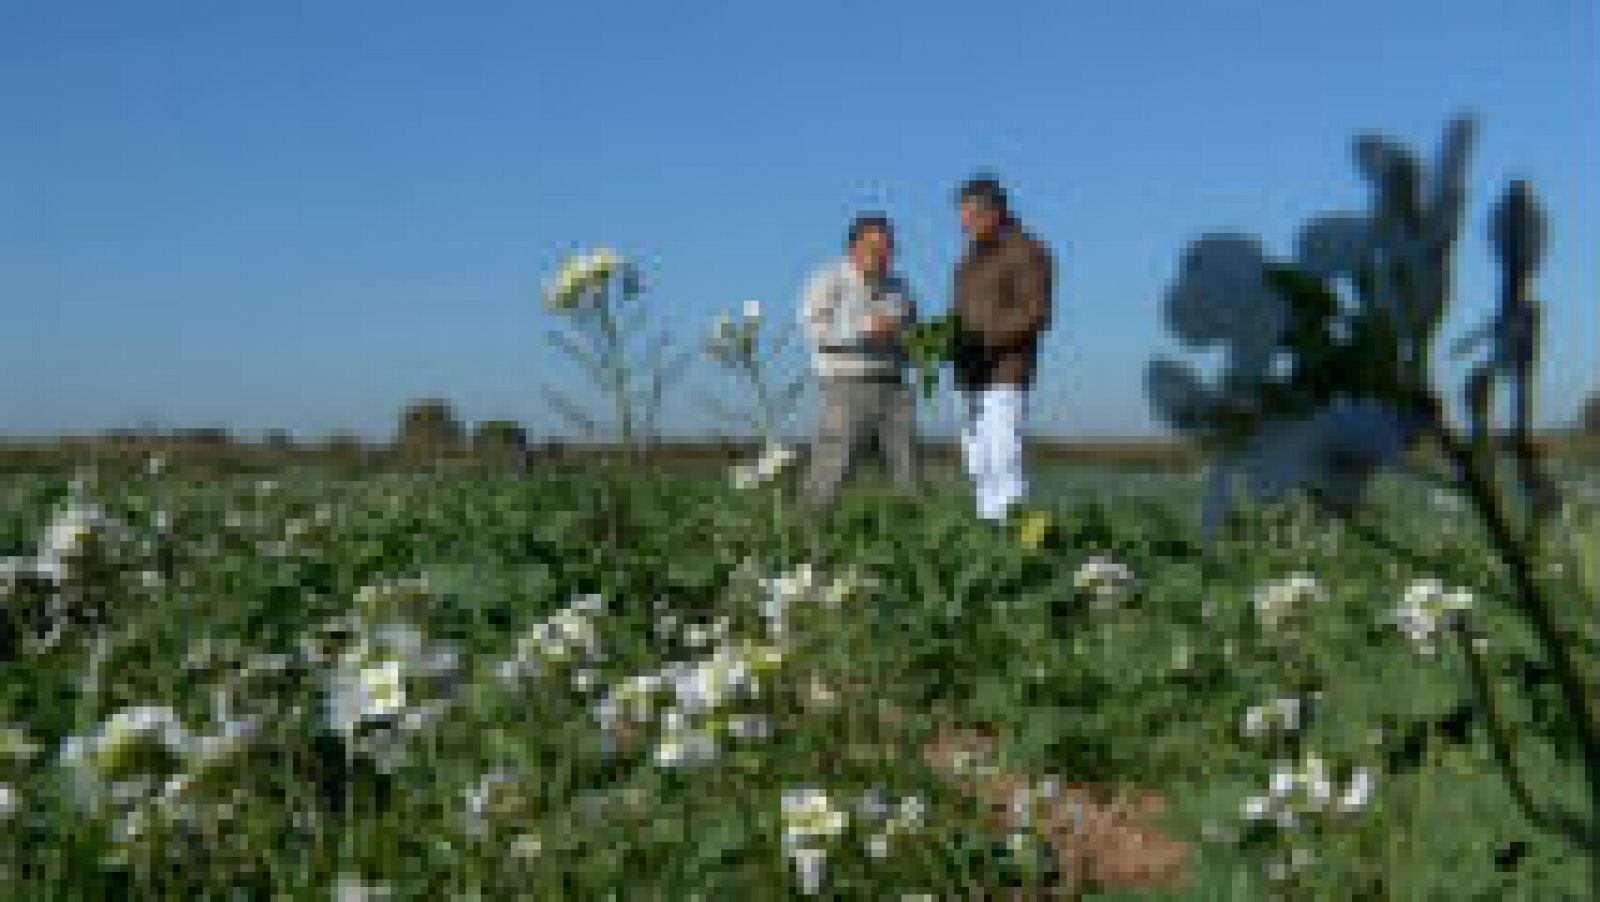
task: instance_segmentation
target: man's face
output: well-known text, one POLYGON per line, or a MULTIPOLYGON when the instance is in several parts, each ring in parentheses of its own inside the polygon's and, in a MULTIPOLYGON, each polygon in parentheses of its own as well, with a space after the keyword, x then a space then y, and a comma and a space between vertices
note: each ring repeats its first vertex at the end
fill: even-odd
POLYGON ((999 227, 1001 216, 999 209, 984 200, 977 198, 968 198, 961 201, 959 210, 962 231, 969 237, 975 240, 985 240, 993 236, 999 227))
POLYGON ((889 270, 894 253, 893 240, 884 229, 870 228, 861 232, 851 250, 851 256, 858 271, 867 275, 881 275, 889 270))

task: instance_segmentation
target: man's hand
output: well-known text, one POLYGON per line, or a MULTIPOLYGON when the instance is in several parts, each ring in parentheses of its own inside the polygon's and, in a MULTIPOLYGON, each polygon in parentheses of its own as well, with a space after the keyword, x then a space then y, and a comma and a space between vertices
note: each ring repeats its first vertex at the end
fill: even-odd
POLYGON ((879 313, 872 313, 865 317, 862 331, 867 337, 877 340, 885 340, 893 337, 899 329, 901 322, 900 318, 879 313))

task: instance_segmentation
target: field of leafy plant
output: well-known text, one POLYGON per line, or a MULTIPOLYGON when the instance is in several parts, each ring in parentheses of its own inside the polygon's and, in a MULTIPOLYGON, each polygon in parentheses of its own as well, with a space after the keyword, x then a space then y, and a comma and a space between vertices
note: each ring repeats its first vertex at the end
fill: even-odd
MULTIPOLYGON (((198 482, 177 471, 90 482, 15 476, 0 483, 0 874, 15 898, 773 899, 809 892, 825 898, 1250 898, 1561 899, 1586 893, 1583 857, 1527 825, 1498 772, 1446 625, 1470 616, 1541 796, 1582 795, 1572 744, 1538 686, 1548 679, 1496 599, 1505 578, 1448 497, 1395 482, 1377 492, 1374 520, 1419 554, 1408 561, 1301 507, 1248 511, 1228 539, 1203 546, 1194 518, 1199 481, 1184 475, 1045 473, 1039 508, 1004 530, 972 519, 959 484, 939 482, 916 500, 861 490, 821 523, 795 516, 784 484, 737 490, 720 478, 596 473, 544 478, 384 476, 348 482, 302 477, 198 482)), ((1600 491, 1571 473, 1559 522, 1572 554, 1542 575, 1580 604, 1600 576, 1600 491)))

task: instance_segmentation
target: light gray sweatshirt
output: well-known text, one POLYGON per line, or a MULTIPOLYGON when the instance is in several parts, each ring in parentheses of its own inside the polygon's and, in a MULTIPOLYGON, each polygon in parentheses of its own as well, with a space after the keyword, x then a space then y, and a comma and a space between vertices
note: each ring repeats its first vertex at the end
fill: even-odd
POLYGON ((801 323, 811 347, 815 371, 823 378, 842 378, 890 375, 903 372, 906 362, 904 352, 898 337, 886 341, 870 339, 861 332, 867 316, 871 312, 899 317, 903 327, 915 321, 917 306, 905 278, 891 273, 873 282, 863 276, 846 256, 821 268, 807 281, 801 297, 801 323))

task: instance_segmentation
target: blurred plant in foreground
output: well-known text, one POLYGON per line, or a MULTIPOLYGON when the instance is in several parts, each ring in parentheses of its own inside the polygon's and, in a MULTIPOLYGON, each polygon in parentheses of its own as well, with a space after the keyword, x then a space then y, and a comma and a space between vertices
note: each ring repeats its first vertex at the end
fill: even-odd
POLYGON ((1498 765, 1514 797, 1533 823, 1590 851, 1600 889, 1600 709, 1592 679, 1578 662, 1593 650, 1596 615, 1590 600, 1572 604, 1538 576, 1554 551, 1542 540, 1558 502, 1530 440, 1531 394, 1538 349, 1538 310, 1528 293, 1546 243, 1544 216, 1528 183, 1515 180, 1492 212, 1489 235, 1501 272, 1500 310, 1491 323, 1457 347, 1458 353, 1487 336, 1495 353, 1472 373, 1465 390, 1467 429, 1451 423, 1443 396, 1431 383, 1434 341, 1450 300, 1451 262, 1461 228, 1467 160, 1476 125, 1465 116, 1451 122, 1431 168, 1387 136, 1363 134, 1352 145, 1357 166, 1373 190, 1368 211, 1321 216, 1302 228, 1292 260, 1271 260, 1253 235, 1207 234, 1190 245, 1165 300, 1169 326, 1188 349, 1222 346, 1227 358, 1219 378, 1208 386, 1184 363, 1158 358, 1147 369, 1147 390, 1160 417, 1198 442, 1214 463, 1202 520, 1208 538, 1223 528, 1240 478, 1257 501, 1275 501, 1302 490, 1376 545, 1415 557, 1357 516, 1367 484, 1383 469, 1409 472, 1465 497, 1482 521, 1508 576, 1510 608, 1530 627, 1551 667, 1591 791, 1588 817, 1556 800, 1536 800, 1518 761, 1465 606, 1455 604, 1443 622, 1457 638, 1480 706, 1484 709, 1498 765), (1510 430, 1516 482, 1501 481, 1490 401, 1501 386, 1516 394, 1510 430), (1410 455, 1426 441, 1443 453, 1445 472, 1431 472, 1410 455))

